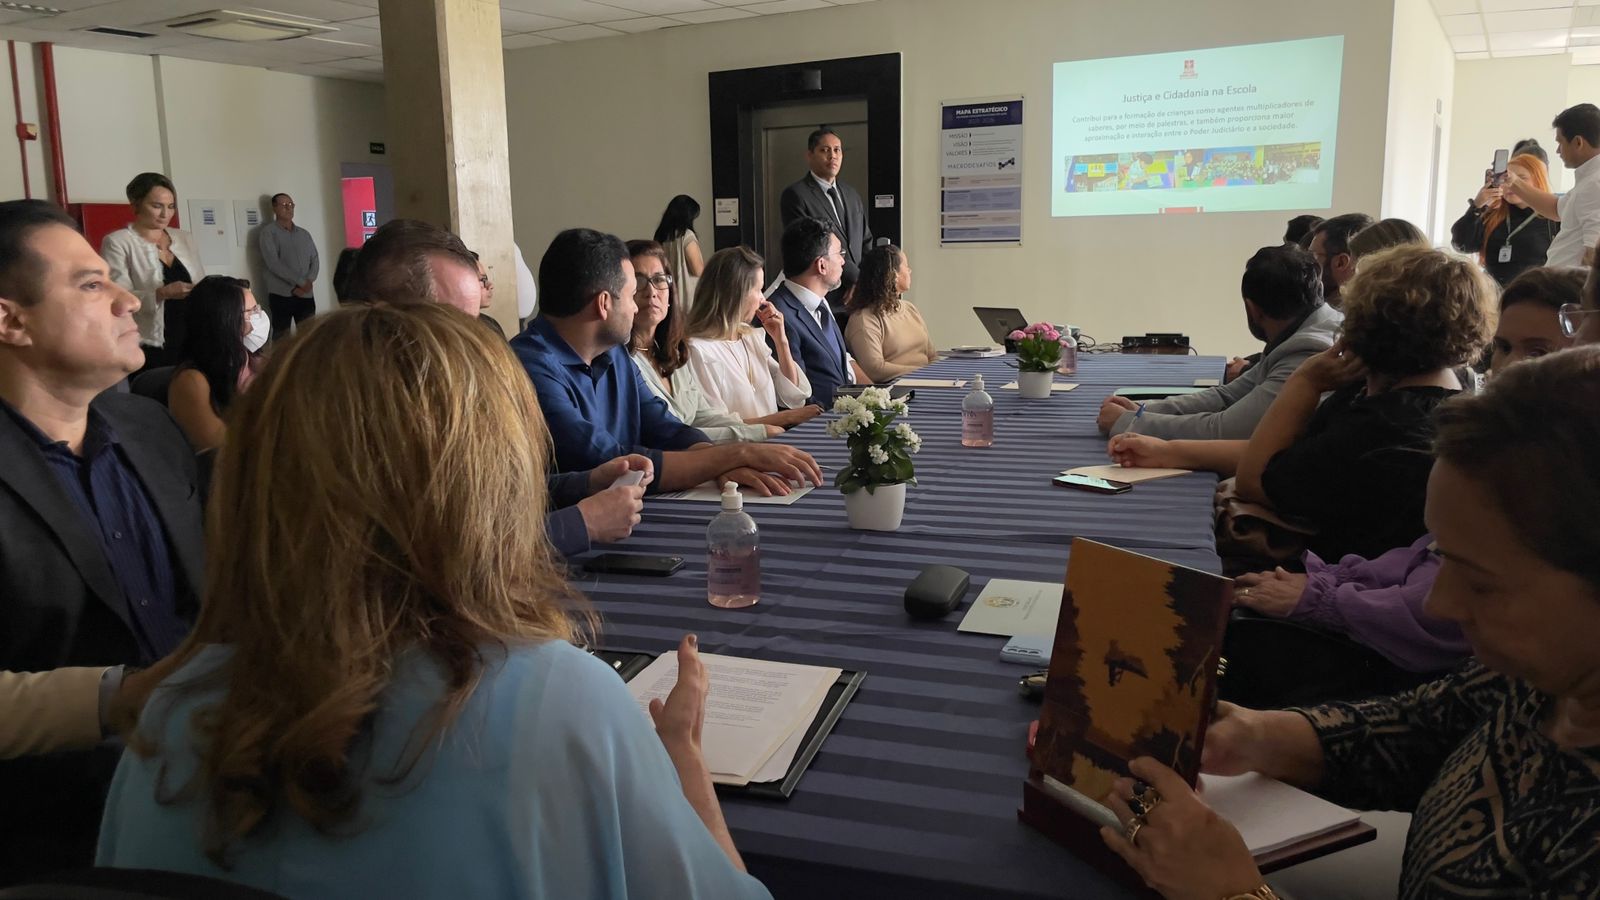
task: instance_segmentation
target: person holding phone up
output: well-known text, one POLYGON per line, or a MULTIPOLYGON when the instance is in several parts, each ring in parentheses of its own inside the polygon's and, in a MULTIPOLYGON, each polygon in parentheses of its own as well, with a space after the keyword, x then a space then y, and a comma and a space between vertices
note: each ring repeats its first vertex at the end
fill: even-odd
POLYGON ((1509 159, 1504 172, 1497 174, 1493 168, 1486 170, 1485 184, 1469 204, 1469 209, 1451 226, 1452 244, 1459 251, 1475 254, 1493 279, 1503 287, 1525 270, 1545 265, 1549 247, 1561 228, 1561 222, 1540 217, 1518 193, 1513 183, 1530 185, 1542 192, 1550 191, 1546 164, 1527 151, 1509 159))

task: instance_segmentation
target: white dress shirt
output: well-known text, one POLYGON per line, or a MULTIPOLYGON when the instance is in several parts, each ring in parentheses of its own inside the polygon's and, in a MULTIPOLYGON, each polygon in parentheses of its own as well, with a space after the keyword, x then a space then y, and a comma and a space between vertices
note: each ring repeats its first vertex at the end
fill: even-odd
POLYGON ((1584 163, 1574 170, 1575 182, 1571 190, 1557 200, 1557 210, 1561 225, 1560 230, 1548 248, 1545 266, 1550 267, 1576 267, 1584 265, 1583 254, 1600 240, 1600 155, 1584 163))
POLYGON ((791 382, 783 374, 761 332, 742 325, 740 337, 734 340, 688 339, 689 367, 707 400, 747 422, 776 413, 780 407, 797 408, 807 404, 812 389, 803 369, 797 362, 799 383, 791 382))
MULTIPOLYGON (((785 278, 788 288, 807 310, 820 329, 823 327, 821 308, 825 302, 825 298, 796 282, 785 278)), ((854 360, 845 344, 843 328, 839 327, 836 319, 835 324, 841 345, 844 349, 846 384, 856 384, 854 360)))

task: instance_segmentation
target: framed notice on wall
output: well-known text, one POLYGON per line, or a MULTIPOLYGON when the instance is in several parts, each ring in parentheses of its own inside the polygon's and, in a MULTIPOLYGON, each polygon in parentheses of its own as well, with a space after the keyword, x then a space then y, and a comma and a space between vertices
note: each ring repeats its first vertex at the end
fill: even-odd
POLYGON ((1023 97, 1005 99, 954 101, 940 103, 941 190, 940 194, 941 245, 1019 246, 1022 238, 1023 97))

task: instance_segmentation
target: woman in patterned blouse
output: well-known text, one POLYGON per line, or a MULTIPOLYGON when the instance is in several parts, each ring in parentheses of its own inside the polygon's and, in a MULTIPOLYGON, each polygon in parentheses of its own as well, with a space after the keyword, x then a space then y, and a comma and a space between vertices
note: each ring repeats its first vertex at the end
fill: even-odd
MULTIPOLYGON (((1224 775, 1255 771, 1300 786, 1346 806, 1413 812, 1397 896, 1404 898, 1593 898, 1600 892, 1600 602, 1600 347, 1584 347, 1512 367, 1491 382, 1485 394, 1450 401, 1438 411, 1437 460, 1428 486, 1427 515, 1442 564, 1427 605, 1431 614, 1460 624, 1477 657, 1446 678, 1393 697, 1265 713, 1223 705, 1207 736, 1203 766, 1224 775)), ((1125 824, 1134 818, 1130 805, 1146 811, 1133 843, 1109 829, 1105 840, 1165 896, 1214 900, 1235 895, 1271 897, 1235 828, 1214 815, 1175 774, 1150 760, 1137 760, 1132 772, 1162 793, 1156 807, 1125 778, 1109 801, 1125 824)), ((1579 342, 1600 329, 1591 276, 1583 311, 1569 317, 1583 325, 1579 342)))

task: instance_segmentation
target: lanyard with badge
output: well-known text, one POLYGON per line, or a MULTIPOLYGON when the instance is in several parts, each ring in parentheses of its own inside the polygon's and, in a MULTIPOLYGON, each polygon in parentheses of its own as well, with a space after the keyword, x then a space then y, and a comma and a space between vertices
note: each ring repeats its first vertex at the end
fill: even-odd
POLYGON ((1516 229, 1510 230, 1498 254, 1498 262, 1502 264, 1512 262, 1512 238, 1535 219, 1540 217, 1536 214, 1531 212, 1516 229))

